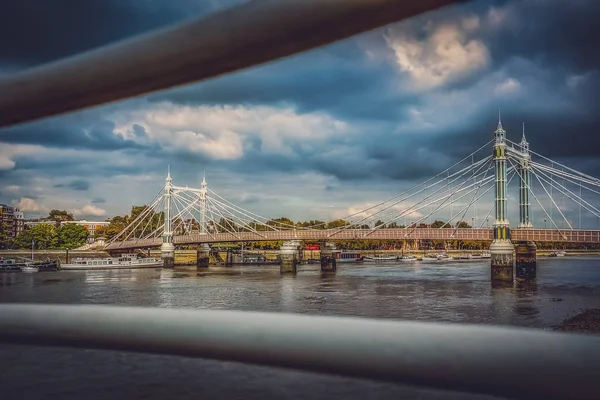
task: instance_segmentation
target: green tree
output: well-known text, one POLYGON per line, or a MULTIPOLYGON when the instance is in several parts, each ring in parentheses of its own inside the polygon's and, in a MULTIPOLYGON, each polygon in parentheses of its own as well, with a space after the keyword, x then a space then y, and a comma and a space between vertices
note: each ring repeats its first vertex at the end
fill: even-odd
POLYGON ((125 229, 128 224, 127 222, 128 218, 127 216, 124 217, 120 216, 116 216, 109 219, 109 225, 104 228, 99 234, 103 236, 108 239, 110 239, 114 237, 118 234, 125 229))
POLYGON ((337 220, 332 221, 327 224, 327 228, 329 229, 343 227, 347 225, 350 225, 350 223, 341 219, 337 219, 337 220))
POLYGON ((385 228, 385 225, 383 221, 379 220, 375 223, 375 227, 380 227, 381 225, 381 228, 385 228))
POLYGON ((459 228, 471 228, 471 225, 464 221, 459 221, 456 223, 456 227, 459 228))
POLYGON ((7 223, 3 222, 1 223, 0 224, 0 249, 4 249, 12 247, 12 240, 8 234, 8 228, 7 223))
POLYGON ((272 219, 267 222, 268 225, 280 228, 289 228, 289 226, 293 226, 295 225, 293 221, 286 217, 282 217, 278 218, 272 219))
POLYGON ((46 219, 54 221, 58 224, 62 221, 73 221, 74 219, 73 214, 69 213, 65 210, 60 210, 52 209, 54 210, 50 210, 49 215, 46 219))
POLYGON ((32 241, 35 242, 34 247, 36 249, 54 249, 58 247, 58 238, 57 231, 54 225, 48 223, 44 223, 32 227, 23 231, 15 238, 14 245, 17 248, 31 248, 32 244, 32 241))
POLYGON ((436 220, 431 224, 431 228, 436 228, 449 227, 444 221, 436 220))
POLYGON ((88 232, 86 228, 82 226, 74 224, 69 223, 61 226, 58 231, 58 244, 60 248, 74 248, 82 246, 86 241, 88 236, 88 232))

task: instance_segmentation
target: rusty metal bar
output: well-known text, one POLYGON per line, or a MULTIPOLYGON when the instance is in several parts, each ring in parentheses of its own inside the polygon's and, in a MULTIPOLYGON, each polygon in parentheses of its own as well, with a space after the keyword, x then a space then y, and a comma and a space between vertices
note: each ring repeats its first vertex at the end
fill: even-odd
POLYGON ((16 124, 206 79, 301 52, 428 11, 463 0, 254 0, 214 14, 148 33, 117 43, 19 73, 0 82, 0 127, 16 124))
POLYGON ((600 363, 600 337, 500 327, 448 324, 250 312, 85 306, 0 304, 0 342, 20 344, 78 347, 188 356, 291 368, 478 393, 483 393, 524 399, 542 398, 597 399, 598 367, 600 363))

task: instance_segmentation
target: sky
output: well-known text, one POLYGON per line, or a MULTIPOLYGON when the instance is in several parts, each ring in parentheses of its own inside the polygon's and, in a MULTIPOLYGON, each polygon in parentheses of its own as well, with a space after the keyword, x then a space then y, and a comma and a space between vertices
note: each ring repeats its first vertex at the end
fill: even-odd
MULTIPOLYGON (((199 188, 204 172, 210 188, 230 201, 266 217, 287 216, 295 220, 329 220, 390 197, 446 168, 491 139, 497 124, 497 109, 502 108, 502 123, 510 140, 519 141, 524 121, 531 149, 595 176, 600 176, 599 152, 600 53, 597 49, 599 2, 591 0, 547 0, 477 0, 439 10, 295 56, 207 81, 0 130, 0 202, 18 206, 29 217, 43 216, 52 208, 64 209, 90 221, 127 213, 132 205, 148 203, 161 188, 169 164, 175 184, 199 188)), ((182 20, 208 14, 242 1, 196 0, 46 0, 3 0, 0 16, 0 77, 182 20)))

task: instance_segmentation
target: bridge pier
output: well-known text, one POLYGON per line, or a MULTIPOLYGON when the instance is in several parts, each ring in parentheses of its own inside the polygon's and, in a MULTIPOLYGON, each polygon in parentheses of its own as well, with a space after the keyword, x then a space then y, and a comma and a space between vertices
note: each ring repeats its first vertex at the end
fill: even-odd
POLYGON ((513 281, 514 273, 514 256, 515 248, 511 241, 503 239, 505 240, 494 240, 490 246, 491 260, 491 281, 513 281))
POLYGON ((323 243, 320 245, 321 249, 320 255, 321 267, 321 271, 326 272, 336 272, 335 245, 332 243, 323 243))
POLYGON ((518 280, 532 280, 536 278, 537 258, 537 247, 534 241, 519 241, 515 247, 516 256, 515 269, 515 278, 518 280))
POLYGON ((171 243, 163 243, 161 246, 161 257, 163 261, 163 268, 174 268, 174 255, 175 249, 173 244, 171 243))
POLYGON ((297 265, 299 257, 298 250, 300 246, 300 242, 296 240, 290 241, 284 241, 280 249, 280 273, 291 273, 295 274, 297 271, 297 265))
POLYGON ((197 251, 197 269, 202 269, 207 268, 209 267, 210 257, 210 247, 207 243, 203 243, 198 246, 197 251))

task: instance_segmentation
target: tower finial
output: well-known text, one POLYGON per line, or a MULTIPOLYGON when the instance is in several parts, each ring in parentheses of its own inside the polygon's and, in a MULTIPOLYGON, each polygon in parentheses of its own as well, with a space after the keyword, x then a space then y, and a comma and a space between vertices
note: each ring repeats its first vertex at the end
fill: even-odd
POLYGON ((502 129, 501 116, 501 111, 499 107, 498 112, 498 129, 502 129))
POLYGON ((206 184, 206 177, 205 179, 206 175, 205 170, 203 172, 203 177, 202 184, 206 184))
POLYGON ((168 168, 168 172, 167 177, 170 178, 171 177, 170 174, 170 169, 171 165, 169 163, 168 168))
POLYGON ((525 131, 525 126, 523 121, 523 125, 522 140, 524 142, 526 142, 525 131))

